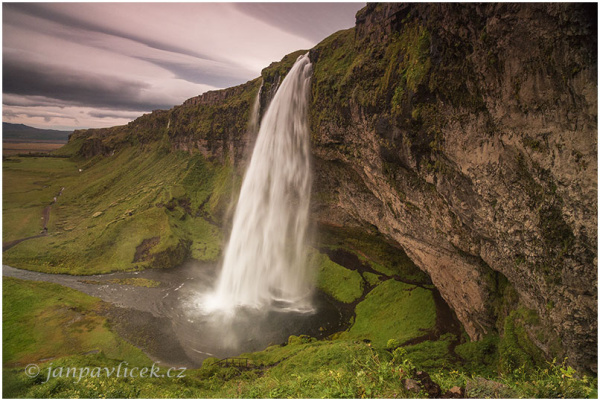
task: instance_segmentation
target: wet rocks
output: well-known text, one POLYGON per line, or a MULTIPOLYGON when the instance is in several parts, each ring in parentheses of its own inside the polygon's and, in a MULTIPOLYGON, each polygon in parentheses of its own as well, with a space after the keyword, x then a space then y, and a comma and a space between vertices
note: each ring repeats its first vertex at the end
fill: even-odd
POLYGON ((411 392, 418 393, 421 391, 421 388, 417 381, 409 378, 404 380, 403 383, 406 390, 411 392))

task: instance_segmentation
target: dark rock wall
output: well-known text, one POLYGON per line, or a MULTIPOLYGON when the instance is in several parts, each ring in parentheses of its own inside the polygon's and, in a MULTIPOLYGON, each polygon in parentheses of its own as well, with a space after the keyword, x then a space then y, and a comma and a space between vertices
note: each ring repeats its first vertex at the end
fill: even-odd
POLYGON ((524 305, 535 310, 562 341, 572 363, 595 370, 597 313, 597 80, 595 5, 543 4, 503 4, 470 5, 373 3, 357 14, 356 30, 325 41, 312 52, 315 63, 312 122, 317 179, 315 212, 321 221, 333 224, 370 224, 399 243, 418 266, 427 271, 445 299, 454 309, 472 339, 478 339, 493 327, 496 317, 491 303, 494 271, 501 272, 517 290, 524 305), (347 82, 346 86, 334 84, 323 77, 334 74, 334 63, 349 65, 336 79, 347 82))

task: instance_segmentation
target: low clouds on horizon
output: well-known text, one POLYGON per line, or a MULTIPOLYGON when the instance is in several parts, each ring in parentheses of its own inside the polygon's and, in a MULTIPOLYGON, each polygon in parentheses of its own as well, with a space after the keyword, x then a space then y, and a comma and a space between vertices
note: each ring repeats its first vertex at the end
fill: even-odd
POLYGON ((160 108, 167 109, 205 91, 237 85, 258 77, 262 68, 296 50, 311 48, 333 32, 353 26, 355 14, 365 3, 80 3, 3 3, 3 121, 31 125, 42 128, 67 129, 110 126, 124 124, 145 112, 160 108))

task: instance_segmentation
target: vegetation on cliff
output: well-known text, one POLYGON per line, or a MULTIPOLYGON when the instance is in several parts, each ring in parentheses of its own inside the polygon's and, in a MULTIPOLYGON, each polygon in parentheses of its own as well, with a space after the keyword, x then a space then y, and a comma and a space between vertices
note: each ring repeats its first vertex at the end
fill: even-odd
POLYGON ((214 165, 199 155, 191 157, 180 152, 161 153, 156 151, 127 147, 109 157, 97 156, 89 160, 75 159, 16 158, 4 163, 5 185, 12 182, 16 185, 6 186, 5 211, 12 217, 4 221, 4 242, 16 240, 38 233, 42 228, 39 224, 41 214, 40 205, 49 205, 48 235, 24 241, 4 252, 4 262, 17 267, 54 273, 91 274, 156 267, 171 267, 179 264, 189 257, 201 260, 216 260, 221 248, 221 231, 216 222, 222 217, 229 203, 233 177, 228 165, 214 165), (55 204, 51 203, 62 187, 62 191, 55 204), (50 163, 55 167, 51 171, 44 170, 50 163))
MULTIPOLYGON (((249 356, 253 367, 243 371, 207 363, 183 380, 105 381, 90 378, 83 387, 63 379, 45 383, 26 378, 20 364, 45 358, 37 354, 50 346, 35 334, 46 319, 66 319, 76 303, 85 316, 86 330, 65 353, 54 364, 112 366, 127 357, 144 365, 143 357, 128 349, 113 353, 103 346, 123 341, 106 328, 94 301, 72 291, 62 297, 59 287, 5 280, 4 301, 18 306, 5 317, 5 396, 58 397, 111 395, 121 397, 431 397, 417 372, 425 369, 444 392, 460 385, 471 397, 596 397, 596 378, 588 375, 596 358, 597 294, 596 255, 596 157, 594 92, 596 59, 589 43, 591 29, 579 5, 434 5, 370 4, 357 15, 358 27, 333 34, 309 52, 314 66, 310 118, 316 176, 313 215, 319 233, 312 254, 318 288, 341 306, 348 328, 321 341, 301 336, 249 356), (57 308, 30 310, 19 298, 35 303, 40 293, 57 308), (419 380, 423 392, 407 390, 406 379, 419 380), (102 349, 98 355, 75 355, 91 347, 102 349), (19 330, 29 330, 32 335, 17 342, 19 330), (505 16, 507 26, 498 23, 498 16, 505 16), (534 27, 524 36, 521 26, 534 27)), ((16 244, 4 252, 4 263, 18 267, 56 273, 85 274, 175 266, 187 258, 217 261, 254 133, 247 126, 252 106, 260 90, 261 113, 300 51, 264 69, 261 77, 237 87, 202 95, 168 111, 156 111, 121 127, 75 132, 60 153, 71 158, 10 158, 4 160, 4 243, 38 235, 41 212, 64 186, 58 201, 51 205, 48 234, 16 244)), ((48 325, 49 338, 57 338, 58 327, 48 325)))
POLYGON ((480 339, 490 330, 503 334, 505 317, 522 307, 539 316, 528 329, 528 336, 549 358, 569 356, 571 363, 586 369, 595 369, 597 339, 588 333, 597 327, 597 277, 594 256, 596 252, 596 103, 596 84, 595 23, 585 6, 457 5, 370 4, 357 17, 356 28, 334 34, 310 51, 315 62, 311 114, 311 123, 317 174, 316 216, 324 223, 374 227, 401 245, 420 268, 426 271, 458 316, 471 338, 480 339), (497 278, 507 281, 515 296, 502 310, 497 278), (578 109, 576 123, 564 116, 578 109), (579 93, 572 98, 564 93, 579 93))

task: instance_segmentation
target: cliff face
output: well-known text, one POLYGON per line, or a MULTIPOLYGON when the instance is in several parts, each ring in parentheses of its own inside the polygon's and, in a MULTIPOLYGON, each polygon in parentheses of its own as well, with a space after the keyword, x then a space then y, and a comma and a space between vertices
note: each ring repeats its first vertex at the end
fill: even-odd
MULTIPOLYGON (((494 327, 499 312, 496 305, 498 272, 505 276, 518 293, 522 304, 536 311, 551 331, 558 335, 572 362, 595 370, 596 351, 597 279, 596 267, 597 221, 597 103, 595 22, 587 19, 596 13, 576 5, 436 5, 370 4, 357 15, 357 29, 333 35, 313 50, 314 69, 312 127, 317 174, 317 193, 329 193, 328 201, 315 204, 315 213, 323 223, 371 225, 399 243, 418 266, 425 270, 456 313, 472 339, 478 339, 494 327)), ((534 339, 538 346, 550 353, 549 339, 534 339)))
POLYGON ((307 51, 298 51, 284 57, 280 62, 275 62, 263 70, 261 77, 238 86, 221 90, 210 91, 187 100, 181 105, 168 110, 157 110, 142 116, 126 125, 108 128, 75 131, 70 137, 71 145, 77 144, 75 149, 77 154, 85 158, 91 158, 98 155, 108 156, 124 146, 144 146, 161 142, 164 150, 179 150, 191 153, 199 152, 209 160, 221 164, 230 161, 236 165, 239 173, 243 171, 244 163, 248 160, 257 131, 256 124, 248 123, 252 118, 251 113, 258 99, 258 117, 262 116, 282 80, 299 56, 307 51))
MULTIPOLYGON (((503 329, 503 317, 520 304, 534 311, 540 321, 524 324, 531 340, 549 356, 567 354, 574 365, 595 371, 597 312, 597 139, 597 33, 595 5, 543 4, 436 5, 387 3, 371 4, 357 14, 357 27, 334 34, 310 51, 314 69, 310 118, 315 170, 313 213, 318 223, 380 232, 403 248, 415 263, 428 273, 473 340, 503 329), (518 293, 518 302, 505 295, 508 286, 518 293)), ((296 59, 299 51, 264 69, 261 78, 235 88, 204 94, 168 111, 156 111, 123 127, 74 133, 71 140, 79 143, 81 156, 107 155, 125 144, 143 146, 158 141, 165 151, 176 149, 192 153, 199 152, 216 163, 233 160, 241 172, 255 132, 247 126, 253 104, 260 90, 260 115, 264 111, 276 87, 296 59)))
POLYGON ((199 151, 208 159, 222 164, 227 160, 241 160, 244 156, 244 150, 250 137, 247 127, 252 107, 261 85, 261 79, 256 79, 239 86, 217 91, 210 91, 186 101, 181 105, 169 110, 157 110, 142 116, 126 125, 117 127, 76 131, 70 136, 70 141, 78 144, 77 155, 89 158, 99 155, 110 155, 116 150, 129 145, 147 148, 160 142, 164 151, 179 150, 191 153, 199 151))

